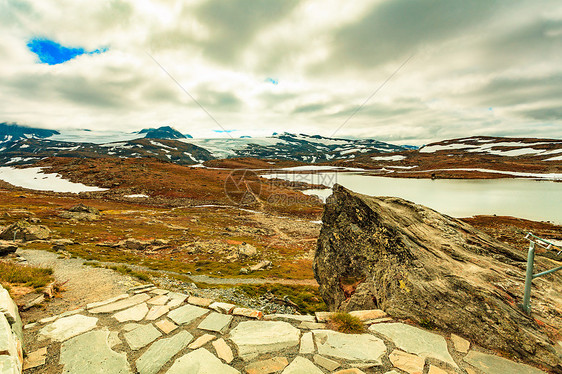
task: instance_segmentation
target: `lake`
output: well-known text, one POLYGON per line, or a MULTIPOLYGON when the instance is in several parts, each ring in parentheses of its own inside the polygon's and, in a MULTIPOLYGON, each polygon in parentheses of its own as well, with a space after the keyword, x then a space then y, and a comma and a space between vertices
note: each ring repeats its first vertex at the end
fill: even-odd
MULTIPOLYGON (((308 174, 286 173, 281 172, 270 176, 290 180, 294 180, 331 186, 337 183, 359 193, 376 196, 393 196, 403 198, 429 207, 445 214, 456 217, 467 217, 475 215, 506 215, 540 221, 550 221, 557 224, 562 224, 562 182, 540 181, 528 179, 492 179, 486 180, 426 179, 389 178, 359 174, 352 172, 320 172, 308 174)), ((330 188, 323 190, 308 190, 303 192, 325 198, 331 194, 330 188)))

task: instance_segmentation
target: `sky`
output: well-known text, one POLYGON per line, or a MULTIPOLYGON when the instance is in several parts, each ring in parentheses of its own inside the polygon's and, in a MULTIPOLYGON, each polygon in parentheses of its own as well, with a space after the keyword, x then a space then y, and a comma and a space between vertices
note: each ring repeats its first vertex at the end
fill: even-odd
POLYGON ((0 121, 45 128, 137 131, 143 128, 168 125, 196 137, 239 136, 264 136, 283 131, 339 137, 367 137, 400 144, 418 145, 440 140, 477 135, 562 138, 562 2, 547 0, 366 0, 347 2, 328 0, 204 0, 186 1, 164 0, 0 0, 0 121))

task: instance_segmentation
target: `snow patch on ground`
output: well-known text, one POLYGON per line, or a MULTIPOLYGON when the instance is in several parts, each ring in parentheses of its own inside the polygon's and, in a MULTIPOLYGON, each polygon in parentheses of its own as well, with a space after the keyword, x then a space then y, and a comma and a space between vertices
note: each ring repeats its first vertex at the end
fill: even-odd
POLYGON ((387 161, 398 161, 406 159, 406 157, 402 155, 393 155, 391 156, 378 156, 370 157, 374 160, 387 161))
POLYGON ((53 173, 44 174, 41 167, 36 167, 21 169, 10 167, 0 167, 0 179, 15 186, 36 190, 45 191, 77 193, 84 192, 104 191, 108 189, 91 186, 87 186, 80 183, 76 183, 63 179, 60 175, 53 173))
POLYGON ((145 194, 132 194, 130 195, 126 195, 123 197, 128 198, 148 198, 149 196, 145 194))

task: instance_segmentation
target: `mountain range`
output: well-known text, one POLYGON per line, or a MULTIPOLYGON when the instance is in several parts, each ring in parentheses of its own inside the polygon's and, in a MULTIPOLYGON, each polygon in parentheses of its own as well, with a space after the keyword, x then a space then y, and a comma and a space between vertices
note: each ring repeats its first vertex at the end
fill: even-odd
POLYGON ((134 158, 149 157, 185 165, 197 164, 214 159, 245 157, 297 161, 311 163, 353 159, 363 154, 397 152, 413 148, 391 144, 372 139, 355 139, 333 138, 314 135, 284 133, 260 138, 243 137, 239 138, 205 138, 195 139, 168 126, 144 129, 134 133, 120 133, 110 132, 106 135, 86 130, 67 134, 63 131, 47 130, 2 123, 0 127, 0 163, 11 165, 33 163, 43 158, 56 156, 63 157, 109 157, 134 158))

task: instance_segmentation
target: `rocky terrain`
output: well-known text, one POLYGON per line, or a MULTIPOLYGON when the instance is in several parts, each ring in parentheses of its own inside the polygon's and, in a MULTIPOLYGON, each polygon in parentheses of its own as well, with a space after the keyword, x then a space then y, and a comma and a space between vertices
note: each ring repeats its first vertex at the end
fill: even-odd
POLYGON ((562 141, 557 139, 511 138, 496 137, 475 136, 467 138, 446 140, 426 145, 417 150, 404 151, 383 155, 366 154, 358 157, 353 160, 339 161, 333 165, 348 166, 370 169, 370 173, 374 173, 388 177, 405 178, 441 178, 480 179, 503 178, 529 178, 562 180, 562 141))
MULTIPOLYGON (((371 197, 355 193, 337 185, 332 196, 327 200, 314 263, 314 274, 320 286, 320 293, 331 310, 341 309, 350 310, 380 308, 393 317, 412 320, 419 324, 461 335, 487 348, 548 368, 554 372, 562 372, 561 332, 562 275, 554 274, 536 281, 533 287, 533 319, 522 312, 517 305, 522 295, 526 259, 525 255, 460 221, 399 198, 371 197)), ((556 267, 561 262, 538 256, 535 262, 536 272, 556 267)))

